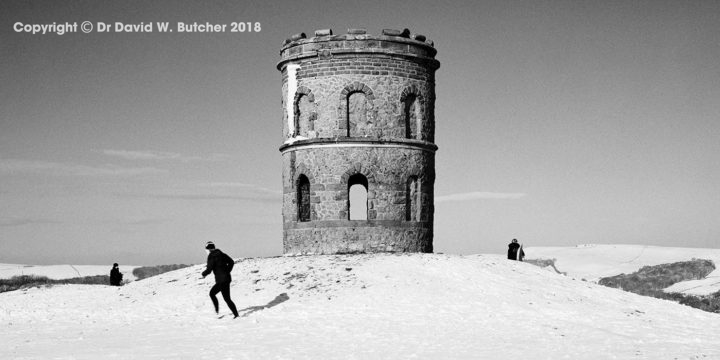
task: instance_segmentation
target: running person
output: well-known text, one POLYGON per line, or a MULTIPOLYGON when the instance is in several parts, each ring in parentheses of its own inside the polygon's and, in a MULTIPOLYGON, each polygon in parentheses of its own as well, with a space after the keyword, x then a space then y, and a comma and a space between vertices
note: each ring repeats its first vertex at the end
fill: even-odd
POLYGON ((214 243, 211 241, 206 244, 206 251, 208 252, 207 267, 202 273, 203 279, 213 271, 215 278, 215 284, 211 289, 209 294, 215 309, 216 314, 219 313, 219 304, 216 295, 220 292, 224 300, 236 319, 239 315, 235 305, 231 299, 230 294, 231 272, 234 265, 234 260, 229 256, 218 249, 216 249, 214 243))

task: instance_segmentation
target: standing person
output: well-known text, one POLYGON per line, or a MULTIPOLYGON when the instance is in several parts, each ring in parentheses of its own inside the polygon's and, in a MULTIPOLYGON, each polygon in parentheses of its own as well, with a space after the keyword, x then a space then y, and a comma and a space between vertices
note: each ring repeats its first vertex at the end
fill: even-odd
POLYGON ((513 260, 517 260, 522 261, 522 260, 525 255, 520 244, 518 243, 517 239, 512 239, 511 243, 508 246, 508 253, 507 255, 508 259, 513 260), (520 252, 518 255, 518 251, 520 252))
POLYGON ((115 286, 121 286, 123 275, 119 270, 119 266, 118 263, 114 263, 110 273, 110 285, 115 286))
POLYGON ((205 248, 208 254, 206 270, 202 272, 203 279, 213 271, 216 283, 211 289, 209 294, 215 309, 216 314, 219 313, 219 304, 216 296, 219 291, 227 305, 236 319, 239 315, 237 309, 230 296, 231 271, 234 265, 234 261, 230 256, 215 248, 214 242, 208 241, 205 248))

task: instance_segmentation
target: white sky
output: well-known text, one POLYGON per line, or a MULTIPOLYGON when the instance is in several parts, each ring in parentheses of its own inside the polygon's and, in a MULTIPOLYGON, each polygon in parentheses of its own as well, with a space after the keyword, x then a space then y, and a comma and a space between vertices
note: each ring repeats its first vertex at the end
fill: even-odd
POLYGON ((332 28, 337 35, 360 26, 377 35, 384 28, 407 28, 435 41, 441 66, 437 73, 435 251, 454 253, 502 252, 512 237, 532 246, 586 243, 629 243, 691 247, 718 247, 720 203, 720 2, 713 1, 578 1, 416 2, 382 1, 344 2, 332 7, 326 2, 220 2, 2 1, 0 9, 0 263, 145 264, 203 262, 203 244, 210 239, 234 256, 268 256, 282 253, 281 170, 282 119, 280 74, 275 68, 283 40, 294 33, 332 28), (261 22, 260 33, 110 33, 33 35, 12 31, 17 21, 32 24, 72 22, 208 22, 229 24, 234 21, 261 22))

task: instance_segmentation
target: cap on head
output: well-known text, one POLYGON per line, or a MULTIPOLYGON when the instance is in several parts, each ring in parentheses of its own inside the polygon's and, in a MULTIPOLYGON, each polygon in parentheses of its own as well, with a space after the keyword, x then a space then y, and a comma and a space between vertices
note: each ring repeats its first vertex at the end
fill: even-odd
POLYGON ((210 250, 215 249, 215 246, 213 242, 212 241, 208 241, 206 245, 205 249, 210 250))
POLYGON ((518 242, 517 239, 512 239, 512 243, 517 243, 518 242))
POLYGON ((114 263, 113 266, 114 267, 118 267, 118 263, 114 263))

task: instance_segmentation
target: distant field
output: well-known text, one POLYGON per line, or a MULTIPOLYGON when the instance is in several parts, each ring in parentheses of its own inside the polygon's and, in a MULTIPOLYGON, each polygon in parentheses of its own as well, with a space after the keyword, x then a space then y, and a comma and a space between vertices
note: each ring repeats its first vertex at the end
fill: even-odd
MULTIPOLYGON (((38 265, 6 264, 0 264, 0 279, 8 279, 17 276, 31 275, 38 276, 43 276, 55 280, 102 275, 109 275, 113 264, 103 265, 38 265)), ((124 275, 123 280, 130 281, 136 280, 135 276, 131 272, 140 266, 124 266, 120 265, 120 270, 124 275)))
POLYGON ((543 259, 555 259, 554 264, 559 272, 564 272, 569 276, 596 282, 601 278, 611 277, 622 274, 631 274, 646 266, 651 266, 699 259, 712 260, 717 269, 703 279, 679 282, 665 289, 666 292, 675 292, 696 295, 706 295, 720 291, 720 249, 686 248, 678 248, 635 245, 580 245, 575 247, 529 247, 525 249, 528 261, 543 259))

